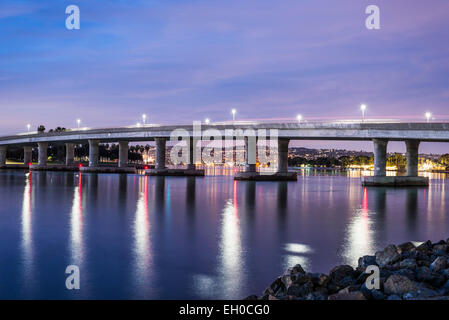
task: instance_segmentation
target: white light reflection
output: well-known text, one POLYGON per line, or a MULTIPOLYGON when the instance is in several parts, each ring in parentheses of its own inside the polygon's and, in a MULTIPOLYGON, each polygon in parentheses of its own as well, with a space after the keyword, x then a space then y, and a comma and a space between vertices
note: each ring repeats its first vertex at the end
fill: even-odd
POLYGON ((304 255, 313 253, 313 249, 309 246, 304 244, 294 243, 287 243, 284 247, 284 251, 289 252, 284 257, 284 262, 283 269, 285 270, 299 264, 306 270, 311 270, 311 266, 310 259, 304 255))
POLYGON ((148 177, 146 176, 139 179, 139 198, 138 198, 134 224, 134 238, 135 268, 135 276, 136 288, 145 290, 139 293, 140 298, 146 298, 150 288, 146 287, 149 282, 151 274, 150 273, 153 259, 152 254, 150 238, 150 226, 148 210, 148 177))
POLYGON ((83 174, 79 173, 78 180, 78 186, 75 187, 74 190, 73 200, 71 212, 70 228, 71 242, 70 244, 71 248, 71 253, 72 263, 79 266, 82 264, 84 255, 83 230, 82 198, 82 175, 83 174))
POLYGON ((358 258, 368 254, 373 254, 374 249, 372 236, 374 231, 370 229, 371 222, 369 217, 370 213, 368 205, 367 189, 365 186, 363 193, 362 205, 360 209, 357 210, 351 220, 347 230, 346 243, 344 246, 344 251, 343 256, 347 264, 355 266, 358 264, 358 258))
POLYGON ((24 271, 25 283, 30 283, 30 281, 33 277, 33 256, 32 233, 32 205, 31 178, 31 174, 29 173, 26 180, 23 196, 22 210, 21 221, 21 241, 23 256, 24 271))
POLYGON ((222 274, 222 279, 219 280, 223 286, 223 295, 229 297, 237 297, 241 291, 241 289, 244 285, 242 277, 243 277, 243 263, 240 224, 238 215, 237 196, 237 185, 235 180, 234 185, 233 199, 228 200, 223 211, 221 227, 220 252, 220 271, 222 274))

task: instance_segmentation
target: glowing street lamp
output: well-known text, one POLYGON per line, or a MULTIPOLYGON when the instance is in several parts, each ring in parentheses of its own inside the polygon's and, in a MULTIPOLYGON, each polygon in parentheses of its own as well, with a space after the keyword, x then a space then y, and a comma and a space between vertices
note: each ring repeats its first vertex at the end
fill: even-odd
POLYGON ((80 127, 81 119, 77 119, 77 124, 79 130, 80 127))
POLYGON ((362 122, 365 122, 365 113, 367 108, 368 107, 364 104, 361 105, 362 117, 362 122))
POLYGON ((140 122, 137 122, 136 126, 139 127, 141 126, 140 122))
POLYGON ((210 123, 210 119, 208 118, 205 119, 205 124, 209 124, 210 123))
POLYGON ((233 117, 233 121, 235 121, 235 119, 236 109, 232 109, 231 112, 233 117))
POLYGON ((425 114, 426 120, 427 118, 427 123, 430 123, 430 121, 432 117, 432 113, 428 112, 426 112, 425 114))
POLYGON ((142 117, 143 122, 142 120, 143 124, 144 126, 145 124, 147 115, 146 117, 146 114, 143 114, 142 117))
POLYGON ((303 118, 302 115, 297 115, 297 119, 299 123, 301 122, 303 118))
POLYGON ((29 124, 27 124, 27 131, 30 132, 31 125, 29 124))

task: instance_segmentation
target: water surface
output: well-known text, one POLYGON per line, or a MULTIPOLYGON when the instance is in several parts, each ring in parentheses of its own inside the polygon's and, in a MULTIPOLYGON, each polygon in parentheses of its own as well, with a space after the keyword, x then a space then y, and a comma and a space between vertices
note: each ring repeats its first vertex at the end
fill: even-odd
POLYGON ((259 294, 277 276, 290 266, 300 262, 308 271, 327 273, 332 266, 342 263, 356 265, 359 256, 372 253, 390 243, 445 239, 449 237, 447 180, 445 175, 432 175, 431 187, 394 189, 361 187, 359 175, 301 172, 297 182, 236 182, 227 174, 201 178, 169 177, 146 177, 141 175, 85 174, 48 172, 0 171, 0 298, 79 299, 83 298, 150 299, 239 299, 251 294, 259 294), (78 265, 81 272, 81 290, 69 291, 65 287, 67 265, 78 265))

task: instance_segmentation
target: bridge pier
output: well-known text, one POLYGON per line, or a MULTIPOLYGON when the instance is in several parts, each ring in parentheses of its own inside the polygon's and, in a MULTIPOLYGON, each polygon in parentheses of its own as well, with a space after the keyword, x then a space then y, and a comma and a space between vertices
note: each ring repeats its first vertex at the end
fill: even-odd
POLYGON ((128 165, 128 158, 129 142, 127 141, 119 141, 119 154, 118 167, 127 167, 128 165))
POLYGON ((388 140, 379 139, 375 139, 373 140, 374 146, 374 176, 379 177, 384 177, 386 176, 386 172, 387 152, 388 140))
POLYGON ((373 139, 374 147, 374 177, 362 177, 362 185, 367 186, 391 186, 395 187, 406 186, 429 186, 429 179, 424 177, 418 177, 418 158, 419 140, 406 140, 407 152, 407 176, 386 176, 387 149, 388 141, 383 139, 373 139))
POLYGON ((47 166, 48 154, 48 143, 46 142, 38 142, 38 165, 39 167, 43 167, 47 166))
POLYGON ((166 138, 155 138, 156 146, 156 158, 155 169, 150 169, 145 171, 145 175, 156 176, 204 176, 204 170, 197 170, 195 165, 194 160, 195 139, 190 138, 188 145, 189 152, 188 163, 186 169, 168 169, 165 164, 166 158, 166 138))
POLYGON ((234 179, 236 180, 259 181, 297 181, 297 172, 288 172, 288 151, 289 139, 285 138, 278 138, 277 155, 278 167, 276 173, 266 172, 261 173, 256 171, 256 160, 257 140, 251 138, 245 138, 245 160, 246 164, 245 168, 245 172, 240 172, 235 174, 234 179))
POLYGON ((24 165, 29 166, 32 162, 32 147, 30 146, 25 146, 23 147, 24 151, 24 165))
POLYGON ((66 151, 66 164, 67 166, 71 166, 74 165, 74 153, 75 145, 72 143, 65 143, 66 151))
POLYGON ((89 167, 98 167, 99 161, 99 140, 88 140, 89 146, 89 167))
POLYGON ((407 140, 406 143, 406 149, 407 171, 407 176, 410 177, 417 177, 418 175, 419 152, 419 150, 420 140, 407 140))
POLYGON ((0 167, 2 167, 6 166, 6 160, 7 150, 7 146, 3 146, 5 145, 1 146, 0 147, 0 167))

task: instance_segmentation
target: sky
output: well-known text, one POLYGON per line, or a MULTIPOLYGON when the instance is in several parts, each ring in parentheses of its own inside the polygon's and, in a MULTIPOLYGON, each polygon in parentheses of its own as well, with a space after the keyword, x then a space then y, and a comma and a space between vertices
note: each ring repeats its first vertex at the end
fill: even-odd
MULTIPOLYGON (((307 121, 337 119, 360 119, 360 104, 367 104, 367 119, 382 119, 421 120, 427 111, 432 112, 435 121, 449 121, 449 1, 445 0, 338 0, 163 0, 159 1, 143 0, 0 0, 0 135, 26 131, 28 122, 34 128, 41 124, 50 129, 58 126, 75 127, 78 118, 88 127, 104 127, 136 124, 145 113, 151 123, 184 123, 209 118, 213 121, 231 120, 231 108, 237 109, 237 119, 295 119, 298 113, 307 121), (379 6, 381 27, 378 31, 365 28, 366 7, 372 4, 379 6), (66 7, 73 4, 79 7, 81 15, 81 29, 66 30, 66 7)), ((300 141, 293 145, 311 147, 333 147, 372 150, 372 143, 316 142, 300 141)), ((449 153, 449 144, 423 144, 422 152, 449 153)), ((395 143, 389 149, 403 151, 403 144, 395 143)))

